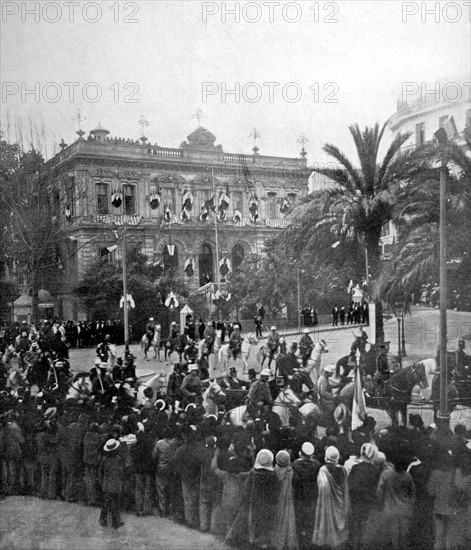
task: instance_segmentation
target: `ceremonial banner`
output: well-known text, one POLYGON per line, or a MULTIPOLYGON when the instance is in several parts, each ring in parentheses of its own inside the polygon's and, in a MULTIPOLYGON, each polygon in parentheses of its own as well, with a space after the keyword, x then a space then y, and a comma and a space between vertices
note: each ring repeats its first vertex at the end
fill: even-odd
POLYGON ((365 400, 359 367, 355 367, 354 382, 354 393, 352 409, 352 423, 351 427, 352 431, 362 426, 364 420, 366 416, 366 405, 365 400))

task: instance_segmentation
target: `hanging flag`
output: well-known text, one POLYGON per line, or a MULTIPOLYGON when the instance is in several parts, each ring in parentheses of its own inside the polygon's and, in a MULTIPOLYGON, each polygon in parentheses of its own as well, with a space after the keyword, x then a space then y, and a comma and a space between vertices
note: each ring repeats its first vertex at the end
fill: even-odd
POLYGON ((353 288, 353 280, 350 280, 347 290, 348 293, 350 294, 353 288))
POLYGON ((208 215, 209 215, 209 211, 207 207, 205 206, 204 205, 201 209, 200 217, 200 221, 204 221, 203 222, 207 221, 208 215))
MULTIPOLYGON (((127 298, 128 307, 133 308, 135 308, 135 303, 132 297, 133 296, 129 294, 128 293, 127 298)), ((120 308, 123 308, 124 306, 124 298, 122 295, 120 302, 120 308)))
POLYGON ((151 194, 149 199, 150 203, 151 209, 155 210, 159 207, 161 199, 161 191, 159 190, 155 193, 151 194))
POLYGON ((351 429, 352 431, 362 426, 365 418, 366 418, 366 405, 364 392, 361 377, 359 366, 357 365, 355 368, 354 381, 354 392, 352 410, 352 422, 351 429))
POLYGON ((194 274, 195 263, 193 258, 187 258, 185 262, 184 269, 185 272, 190 279, 194 274))
POLYGON ((219 263, 220 267, 220 272, 222 277, 226 277, 229 272, 230 272, 231 268, 230 261, 227 257, 221 259, 219 263))
POLYGON ((123 197, 122 193, 118 190, 112 194, 111 201, 111 205, 112 203, 113 207, 118 208, 121 206, 123 197))
POLYGON ((226 216, 227 214, 225 209, 219 208, 217 217, 218 219, 218 221, 226 221, 226 216))
POLYGON ((192 191, 185 190, 183 194, 182 201, 182 210, 184 210, 191 211, 193 203, 193 196, 191 192, 192 191))
POLYGON ((214 194, 212 194, 209 200, 205 201, 204 206, 208 211, 210 210, 215 211, 215 207, 214 194))
POLYGON ((219 200, 219 209, 222 209, 227 210, 227 209, 229 206, 229 197, 227 193, 226 192, 222 192, 220 195, 219 200))
POLYGON ((239 210, 235 210, 237 211, 234 214, 233 219, 234 223, 239 224, 242 222, 242 215, 240 211, 239 210))
POLYGON ((70 222, 72 215, 71 217, 71 212, 70 205, 67 205, 65 209, 65 216, 68 222, 69 220, 70 222))
POLYGON ((290 208, 290 203, 288 199, 287 198, 283 198, 281 202, 280 211, 280 213, 284 214, 288 212, 290 208))
POLYGON ((166 206, 164 212, 164 220, 166 223, 170 223, 172 219, 172 212, 169 206, 166 206))
POLYGON ((258 197, 257 199, 256 195, 252 195, 250 202, 249 210, 251 214, 251 221, 255 224, 259 216, 258 212, 259 204, 258 197))
POLYGON ((182 209, 181 217, 182 221, 186 222, 190 220, 190 211, 189 211, 185 209, 183 211, 182 209))
POLYGON ((172 310, 178 307, 179 303, 176 296, 173 292, 170 292, 165 302, 165 306, 172 310))

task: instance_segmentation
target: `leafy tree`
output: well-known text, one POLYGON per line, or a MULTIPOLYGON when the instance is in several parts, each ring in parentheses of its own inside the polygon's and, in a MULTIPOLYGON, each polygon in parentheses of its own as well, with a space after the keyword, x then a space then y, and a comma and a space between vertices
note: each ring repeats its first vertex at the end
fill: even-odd
MULTIPOLYGON (((133 327, 134 335, 143 333, 148 319, 151 315, 165 327, 169 324, 171 313, 165 305, 165 300, 171 290, 183 299, 188 296, 183 281, 174 277, 174 273, 170 270, 163 271, 159 266, 154 266, 148 263, 148 258, 140 252, 138 245, 129 244, 127 248, 127 280, 128 294, 132 295, 135 305, 135 309, 129 308, 129 322, 133 327)), ((119 306, 123 291, 122 266, 121 262, 111 263, 104 257, 96 260, 90 265, 82 279, 73 292, 82 301, 86 308, 90 319, 95 320, 122 318, 122 311, 119 306)))
POLYGON ((44 160, 41 154, 34 148, 24 154, 16 144, 10 144, 3 140, 0 143, 1 160, 0 165, 0 210, 2 222, 1 265, 3 272, 6 265, 14 268, 16 277, 31 286, 32 302, 32 321, 38 321, 38 291, 41 286, 48 286, 57 280, 57 268, 59 264, 58 215, 59 201, 58 194, 44 170, 44 160))

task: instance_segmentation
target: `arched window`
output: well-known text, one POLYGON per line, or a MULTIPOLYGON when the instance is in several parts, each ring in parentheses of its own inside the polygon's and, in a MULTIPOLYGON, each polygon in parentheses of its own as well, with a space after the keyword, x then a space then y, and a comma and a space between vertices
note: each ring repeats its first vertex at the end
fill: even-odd
POLYGON ((237 273, 240 269, 240 267, 244 259, 245 251, 244 253, 244 249, 241 244, 237 244, 233 247, 232 252, 232 269, 234 273, 237 273))
POLYGON ((199 257, 199 265, 200 283, 200 287, 210 282, 214 281, 213 272, 213 255, 212 251, 211 246, 207 244, 203 244, 201 247, 199 257))
POLYGON ((164 272, 171 273, 175 273, 178 269, 178 250, 177 246, 174 246, 174 254, 170 255, 167 244, 166 246, 165 244, 163 252, 163 256, 164 272))

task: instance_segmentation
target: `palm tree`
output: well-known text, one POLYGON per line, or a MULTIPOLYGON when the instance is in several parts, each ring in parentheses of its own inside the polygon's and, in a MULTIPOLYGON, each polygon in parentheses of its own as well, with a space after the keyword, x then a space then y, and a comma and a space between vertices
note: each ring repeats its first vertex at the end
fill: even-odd
POLYGON ((315 168, 314 172, 319 173, 332 181, 332 187, 309 194, 299 209, 293 213, 293 222, 285 234, 289 243, 295 243, 296 254, 308 253, 319 259, 325 256, 324 260, 330 262, 333 256, 344 258, 360 267, 364 274, 364 252, 367 252, 370 274, 374 277, 378 275, 380 264, 380 239, 382 226, 392 219, 396 195, 405 166, 409 161, 409 155, 399 156, 400 147, 410 138, 410 134, 399 134, 394 138, 381 162, 378 161, 378 152, 387 122, 380 128, 378 122, 371 128, 366 127, 362 132, 357 124, 351 125, 349 129, 356 147, 359 164, 358 169, 335 145, 327 144, 322 149, 337 162, 338 168, 315 168))

